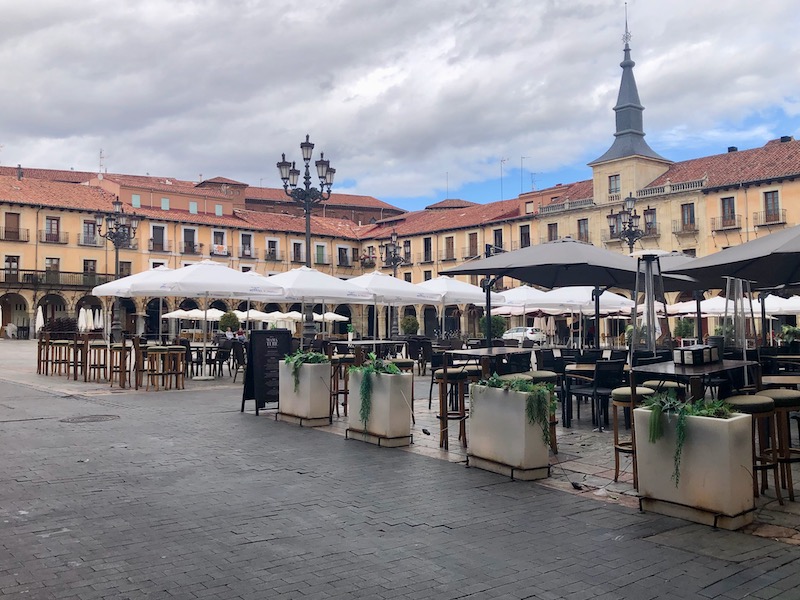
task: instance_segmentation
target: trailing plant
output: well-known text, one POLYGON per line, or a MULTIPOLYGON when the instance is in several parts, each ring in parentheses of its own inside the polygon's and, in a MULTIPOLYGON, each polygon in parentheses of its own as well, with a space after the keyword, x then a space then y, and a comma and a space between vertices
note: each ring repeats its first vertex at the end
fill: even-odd
MULTIPOLYGON (((539 425, 542 431, 542 440, 548 446, 551 440, 550 433, 550 416, 557 410, 557 402, 554 392, 556 387, 550 383, 535 383, 525 378, 503 379, 495 373, 487 379, 479 381, 477 385, 509 391, 526 393, 526 417, 529 424, 534 425, 539 425)), ((470 407, 473 416, 476 408, 475 398, 471 398, 470 407)))
POLYGON ((652 395, 644 400, 643 407, 651 410, 648 426, 648 437, 650 443, 656 443, 663 435, 663 420, 671 421, 675 417, 676 445, 674 456, 674 470, 672 476, 675 482, 677 488, 680 480, 680 467, 683 447, 686 439, 687 416, 697 416, 727 419, 731 414, 733 408, 722 400, 715 400, 707 403, 701 402, 693 403, 678 401, 675 391, 671 390, 652 395), (667 419, 661 419, 663 414, 667 419))
POLYGON ((308 351, 298 350, 292 354, 285 356, 285 363, 291 370, 294 382, 294 391, 297 392, 299 387, 299 376, 300 370, 303 364, 317 364, 330 362, 327 355, 314 351, 308 351))
POLYGON ((357 372, 362 374, 360 389, 361 404, 360 409, 359 419, 363 422, 365 427, 371 413, 372 403, 372 388, 373 382, 372 375, 377 376, 383 374, 401 374, 400 369, 393 363, 377 357, 374 352, 367 354, 367 359, 362 366, 350 366, 349 373, 357 372))

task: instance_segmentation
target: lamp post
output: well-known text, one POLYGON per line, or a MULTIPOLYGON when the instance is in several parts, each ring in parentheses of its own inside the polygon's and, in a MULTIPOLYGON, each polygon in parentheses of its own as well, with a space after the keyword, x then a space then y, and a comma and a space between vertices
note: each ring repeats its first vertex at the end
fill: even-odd
MULTIPOLYGON (((117 196, 112 204, 114 211, 110 213, 98 213, 94 216, 98 236, 109 240, 113 243, 115 252, 115 278, 119 279, 120 275, 119 249, 124 247, 128 247, 135 234, 139 224, 139 218, 135 213, 131 214, 125 213, 121 202, 117 196), (104 220, 106 227, 106 232, 102 232, 104 220)), ((120 312, 121 308, 119 300, 115 297, 112 311, 111 340, 115 342, 121 341, 122 329, 120 312)))
MULTIPOLYGON (((629 196, 624 200, 624 208, 618 213, 614 215, 613 207, 607 217, 610 232, 612 237, 616 237, 626 242, 629 248, 629 252, 632 253, 634 248, 635 243, 645 235, 645 231, 639 230, 640 219, 640 215, 636 212, 635 207, 636 200, 629 192, 629 196)), ((650 210, 645 210, 645 223, 647 230, 653 225, 653 221, 655 217, 654 211, 650 210)))
MULTIPOLYGON (((314 145, 309 140, 308 134, 305 141, 300 144, 305 170, 302 187, 297 187, 300 170, 295 167, 295 163, 286 160, 286 155, 282 153, 282 160, 277 165, 286 195, 303 208, 305 219, 305 266, 311 268, 311 218, 311 212, 313 207, 330 198, 335 169, 330 167, 329 161, 324 158, 324 153, 320 153, 320 159, 315 162, 319 182, 319 189, 311 186, 310 162, 314 145)), ((308 345, 313 338, 316 330, 313 320, 313 305, 306 305, 305 309, 303 329, 303 338, 308 345)))
MULTIPOLYGON (((397 241, 398 239, 397 232, 393 228, 389 243, 379 245, 380 257, 385 266, 392 267, 393 277, 397 278, 397 273, 398 267, 406 263, 405 257, 400 253, 397 241)), ((389 305, 390 331, 390 336, 394 339, 398 334, 398 329, 397 316, 395 313, 396 307, 389 305)))

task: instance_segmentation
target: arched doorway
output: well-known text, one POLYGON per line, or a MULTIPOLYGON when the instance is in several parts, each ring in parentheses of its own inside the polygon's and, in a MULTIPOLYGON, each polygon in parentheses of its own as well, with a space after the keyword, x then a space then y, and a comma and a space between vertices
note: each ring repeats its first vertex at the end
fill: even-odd
POLYGON ((154 298, 147 302, 145 313, 145 336, 149 339, 157 339, 160 330, 162 334, 169 332, 169 325, 162 322, 159 329, 159 316, 169 312, 169 307, 165 298, 154 298), (159 304, 162 306, 159 311, 159 304))
POLYGON ((215 308, 224 312, 228 312, 228 307, 226 302, 222 300, 213 300, 209 306, 209 308, 215 308))
POLYGON ((0 326, 4 327, 3 334, 6 337, 12 337, 18 339, 28 339, 30 334, 30 318, 28 312, 28 304, 24 297, 16 293, 9 293, 0 297, 0 307, 2 310, 2 321, 0 321, 0 326))
POLYGON ((60 318, 65 318, 69 316, 66 310, 66 302, 64 298, 58 294, 47 294, 40 299, 36 307, 41 307, 45 325, 54 320, 60 318))
POLYGON ((431 337, 436 337, 440 335, 438 332, 440 327, 438 321, 437 311, 434 306, 426 305, 423 309, 423 321, 422 326, 424 335, 431 337))
POLYGON ((340 315, 348 318, 348 321, 335 322, 331 323, 331 333, 339 335, 346 335, 347 331, 348 331, 347 326, 352 324, 352 313, 349 305, 344 304, 336 306, 334 312, 340 315))
POLYGON ((457 337, 461 335, 460 328, 460 324, 461 310, 456 306, 449 306, 445 308, 444 329, 442 337, 457 337))

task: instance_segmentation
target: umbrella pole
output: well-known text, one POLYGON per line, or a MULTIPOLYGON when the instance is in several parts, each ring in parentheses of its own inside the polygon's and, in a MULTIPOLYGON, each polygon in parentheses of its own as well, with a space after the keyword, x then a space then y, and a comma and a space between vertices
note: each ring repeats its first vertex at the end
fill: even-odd
POLYGON ((601 292, 599 286, 595 286, 592 292, 592 296, 594 300, 594 319, 595 325, 594 340, 594 344, 595 348, 600 348, 599 339, 600 309, 600 298, 601 292))
POLYGON ((201 361, 201 372, 200 376, 195 376, 193 380, 204 381, 214 380, 213 376, 205 374, 206 361, 207 335, 207 313, 209 296, 206 293, 204 305, 203 330, 203 341, 201 361))
POLYGON ((158 327, 158 341, 161 342, 162 338, 162 308, 163 298, 159 298, 159 304, 158 327))

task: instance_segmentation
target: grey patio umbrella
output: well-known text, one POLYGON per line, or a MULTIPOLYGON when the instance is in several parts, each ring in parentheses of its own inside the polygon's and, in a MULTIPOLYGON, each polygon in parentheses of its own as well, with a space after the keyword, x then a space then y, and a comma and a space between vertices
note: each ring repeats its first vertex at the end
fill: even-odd
POLYGON ((757 282, 758 287, 776 287, 800 282, 800 226, 795 226, 743 243, 669 269, 669 273, 677 273, 690 275, 709 288, 721 288, 723 283, 722 278, 726 276, 757 282))
MULTIPOLYGON (((441 274, 449 274, 505 276, 549 288, 586 285, 593 286, 599 291, 599 287, 615 287, 632 290, 635 286, 637 267, 636 259, 567 237, 558 240, 488 257, 470 262, 442 271, 441 274)), ((682 289, 685 285, 694 290, 694 281, 687 277, 675 278, 664 277, 665 289, 682 289)), ((599 294, 595 304, 595 318, 599 320, 599 294)), ((596 327, 595 344, 599 343, 599 331, 596 327)))

